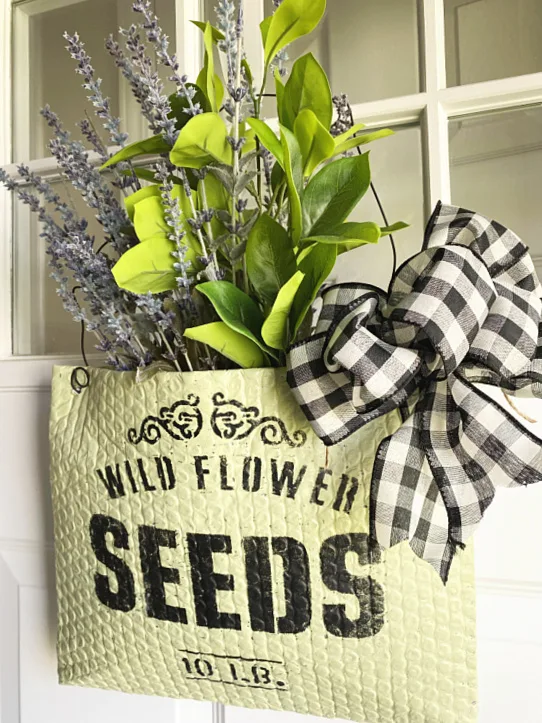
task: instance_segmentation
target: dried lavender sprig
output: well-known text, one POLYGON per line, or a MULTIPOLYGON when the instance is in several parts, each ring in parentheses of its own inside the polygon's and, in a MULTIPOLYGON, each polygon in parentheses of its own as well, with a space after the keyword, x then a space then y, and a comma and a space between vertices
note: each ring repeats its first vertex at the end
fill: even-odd
POLYGON ((160 182, 160 191, 162 203, 164 210, 164 217, 171 230, 167 237, 175 244, 176 249, 172 254, 175 259, 174 268, 178 275, 176 278, 179 289, 190 290, 191 282, 188 273, 191 268, 191 263, 186 261, 186 256, 187 248, 183 241, 185 234, 182 222, 182 211, 178 197, 173 196, 174 185, 170 177, 171 168, 165 161, 161 161, 155 165, 155 171, 156 177, 160 182))
POLYGON ((186 99, 189 107, 184 111, 188 114, 193 116, 203 112, 200 103, 194 103, 195 89, 187 86, 188 78, 186 75, 181 75, 179 71, 179 62, 176 54, 171 55, 169 52, 169 38, 163 31, 159 23, 158 18, 154 12, 150 0, 136 0, 132 6, 134 12, 142 14, 145 19, 141 26, 145 30, 148 41, 154 44, 156 48, 156 55, 159 61, 166 67, 171 68, 172 74, 168 79, 175 83, 177 87, 177 95, 186 99))
MULTIPOLYGON (((84 321, 88 329, 97 332, 104 340, 106 336, 98 318, 101 314, 101 296, 103 289, 99 288, 93 296, 93 269, 86 256, 93 239, 84 232, 85 223, 76 221, 71 212, 67 212, 65 206, 47 183, 40 177, 31 173, 27 167, 20 166, 21 176, 26 183, 33 187, 58 209, 65 222, 64 227, 59 226, 49 214, 37 195, 18 186, 14 179, 10 178, 4 170, 0 169, 0 182, 4 183, 9 190, 16 191, 20 201, 28 205, 31 211, 37 214, 41 225, 40 236, 46 240, 46 251, 52 271, 51 275, 58 285, 58 293, 67 311, 78 321, 84 321), (65 268, 69 269, 85 291, 85 295, 90 302, 91 317, 80 307, 69 287, 65 268)), ((102 285, 109 269, 101 267, 96 277, 102 285)))
MULTIPOLYGON (((16 168, 20 178, 27 184, 36 190, 38 194, 42 195, 47 203, 53 206, 60 215, 68 233, 85 234, 88 226, 86 219, 79 218, 73 208, 63 201, 60 197, 54 190, 50 183, 37 174, 31 171, 29 167, 25 164, 21 164, 16 168)), ((88 237, 91 245, 94 238, 88 237)))
POLYGON ((101 345, 109 354, 110 362, 120 368, 110 350, 117 348, 126 361, 122 368, 131 368, 132 363, 140 363, 141 351, 133 344, 131 326, 126 320, 128 310, 112 276, 110 266, 106 257, 93 251, 92 246, 94 239, 85 232, 86 222, 73 219, 66 215, 63 202, 58 203, 58 197, 43 179, 22 166, 23 180, 42 194, 68 220, 63 226, 59 225, 47 211, 37 195, 21 187, 0 168, 0 180, 11 190, 17 192, 19 200, 28 205, 31 211, 37 214, 41 227, 40 236, 46 241, 46 251, 52 271, 51 275, 58 285, 58 293, 67 311, 79 322, 83 321, 87 329, 97 334, 101 345), (70 287, 67 271, 83 290, 88 311, 79 305, 70 287), (124 318, 124 325, 119 325, 118 318, 124 318))
POLYGON ((163 299, 148 292, 148 294, 139 296, 136 300, 137 306, 142 309, 148 318, 150 318, 157 328, 157 332, 150 335, 159 347, 164 346, 166 350, 163 356, 168 360, 173 362, 180 373, 182 371, 177 356, 174 351, 168 338, 170 333, 174 347, 184 358, 189 371, 193 371, 193 366, 189 357, 186 345, 182 336, 175 327, 176 318, 173 312, 165 310, 163 299))
POLYGON ((119 32, 124 36, 127 50, 131 53, 131 61, 134 66, 139 69, 139 78, 146 92, 147 106, 151 113, 154 129, 163 134, 170 145, 174 144, 178 134, 175 120, 169 117, 171 110, 171 105, 167 96, 163 93, 164 87, 158 73, 154 70, 152 61, 147 54, 145 45, 140 36, 136 25, 132 24, 128 29, 119 28, 119 32))
MULTIPOLYGON (((218 262, 214 253, 209 255, 203 234, 201 229, 202 225, 197 224, 194 229, 202 250, 202 260, 206 267, 206 275, 211 282, 220 279, 218 262)), ((186 196, 190 206, 192 216, 192 220, 197 220, 198 216, 192 192, 186 173, 185 169, 180 168, 175 170, 177 170, 181 179, 186 196)))
MULTIPOLYGON (((234 104, 233 127, 233 138, 228 139, 233 151, 233 178, 234 192, 232 195, 232 227, 237 230, 238 222, 238 199, 235 190, 236 182, 240 172, 240 158, 244 139, 240 139, 239 129, 241 110, 241 104, 243 99, 242 88, 241 71, 243 32, 243 0, 240 0, 237 16, 235 31, 236 48, 234 57, 235 59, 235 74, 234 81, 229 89, 234 104)), ((246 260, 243 256, 243 275, 245 290, 248 290, 248 279, 246 271, 246 260)), ((237 231, 232 236, 235 244, 237 231)))
POLYGON ((96 211, 96 217, 103 227, 105 233, 111 240, 112 245, 119 253, 123 253, 130 245, 121 230, 129 223, 128 216, 116 198, 112 190, 97 169, 92 166, 88 159, 88 153, 81 143, 71 139, 71 135, 63 127, 58 117, 49 106, 45 106, 40 112, 54 132, 54 137, 48 144, 50 150, 74 188, 79 191, 89 206, 96 211))
POLYGON ((224 36, 223 40, 219 41, 218 46, 221 51, 225 54, 227 61, 227 81, 229 85, 233 84, 235 77, 235 70, 237 63, 237 22, 236 18, 237 12, 234 0, 218 0, 218 5, 216 6, 217 26, 224 36))
POLYGON ((111 111, 109 98, 105 97, 101 89, 102 79, 95 77, 95 71, 92 65, 91 58, 85 49, 84 45, 77 32, 72 35, 66 32, 62 35, 68 43, 67 48, 72 58, 77 61, 76 72, 84 77, 83 87, 91 93, 88 97, 95 109, 96 114, 103 122, 103 126, 109 133, 112 144, 124 146, 129 136, 120 130, 120 118, 114 116, 111 111))
POLYGON ((106 41, 105 46, 108 51, 113 58, 116 65, 121 71, 123 75, 129 84, 133 94, 141 109, 141 113, 149 123, 149 127, 153 133, 157 134, 161 131, 160 127, 156 125, 155 116, 155 111, 149 99, 147 86, 142 77, 135 69, 134 64, 126 55, 112 34, 106 41))
MULTIPOLYGON (((126 189, 131 188, 131 192, 135 192, 141 188, 141 184, 135 172, 131 161, 118 163, 112 170, 115 180, 112 184, 126 192, 126 189), (128 174, 123 174, 122 171, 128 171, 128 174)), ((90 120, 88 117, 78 123, 83 135, 87 141, 100 157, 103 163, 110 158, 109 152, 98 135, 93 124, 90 120)))
POLYGON ((110 157, 107 149, 100 138, 91 122, 86 118, 79 122, 79 127, 83 136, 99 156, 104 163, 110 157))

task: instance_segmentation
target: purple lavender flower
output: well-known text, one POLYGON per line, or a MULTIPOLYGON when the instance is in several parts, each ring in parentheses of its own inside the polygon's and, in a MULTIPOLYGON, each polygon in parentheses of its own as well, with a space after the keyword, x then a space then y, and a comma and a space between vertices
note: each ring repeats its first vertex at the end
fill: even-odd
POLYGON ((72 140, 70 134, 64 130, 57 115, 51 110, 48 105, 40 112, 54 132, 54 137, 49 143, 49 149, 58 162, 66 177, 81 194, 89 206, 96 211, 96 217, 103 227, 106 235, 116 250, 122 253, 130 246, 130 242, 123 234, 123 229, 129 222, 128 216, 117 200, 114 193, 97 169, 93 167, 88 158, 88 153, 80 142, 72 140))
POLYGON ((109 98, 105 97, 101 89, 102 79, 95 77, 95 72, 91 62, 91 58, 84 48, 84 44, 76 32, 72 37, 66 31, 63 36, 68 42, 67 49, 73 59, 77 61, 76 72, 83 76, 84 82, 83 87, 90 92, 89 99, 95 108, 97 116, 102 119, 104 128, 109 132, 112 144, 124 146, 129 135, 120 131, 120 119, 112 115, 109 98))
POLYGON ((167 96, 163 91, 163 84, 153 66, 151 58, 147 55, 145 45, 140 36, 136 25, 132 24, 128 29, 121 28, 120 32, 124 37, 127 50, 131 53, 132 74, 138 77, 138 91, 137 99, 142 89, 146 93, 144 106, 150 114, 151 126, 154 133, 162 133, 170 144, 174 144, 178 133, 174 119, 168 117, 171 112, 171 106, 167 96), (133 70, 134 66, 139 72, 133 70))
POLYGON ((157 58, 164 66, 169 68, 172 72, 168 79, 172 81, 177 85, 177 95, 186 99, 188 104, 187 113, 192 116, 199 114, 203 112, 199 103, 194 103, 195 89, 187 85, 188 79, 186 75, 181 75, 179 71, 179 63, 176 55, 169 54, 169 38, 163 31, 159 24, 158 18, 154 12, 150 0, 137 0, 132 6, 134 12, 142 14, 145 19, 141 26, 145 30, 148 41, 155 45, 157 58))

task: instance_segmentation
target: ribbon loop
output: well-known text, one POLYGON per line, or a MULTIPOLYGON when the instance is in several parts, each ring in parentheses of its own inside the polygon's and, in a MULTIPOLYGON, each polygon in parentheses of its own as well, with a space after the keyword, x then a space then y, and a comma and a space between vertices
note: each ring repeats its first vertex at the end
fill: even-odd
POLYGON ((542 479, 542 442, 472 383, 476 380, 542 397, 541 288, 526 248, 517 236, 496 222, 460 208, 438 205, 428 226, 423 250, 403 265, 392 280, 389 294, 361 284, 343 284, 327 289, 315 334, 288 350, 288 382, 317 435, 327 444, 335 444, 377 417, 400 407, 404 421, 400 429, 381 443, 375 459, 371 488, 371 528, 374 539, 385 548, 406 540, 418 556, 428 561, 446 581, 454 554, 469 539, 494 496, 496 486, 528 485, 542 479))

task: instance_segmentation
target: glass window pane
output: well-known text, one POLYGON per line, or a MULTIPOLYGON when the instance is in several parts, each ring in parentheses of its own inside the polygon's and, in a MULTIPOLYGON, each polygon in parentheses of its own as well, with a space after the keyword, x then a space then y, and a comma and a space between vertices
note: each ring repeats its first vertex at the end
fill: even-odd
MULTIPOLYGON (((137 22, 139 17, 130 11, 131 3, 126 0, 85 0, 29 16, 29 90, 30 96, 29 145, 30 159, 48 157, 47 144, 50 137, 49 130, 39 114, 40 109, 47 103, 59 115, 65 127, 79 140, 81 136, 76 124, 88 114, 103 139, 108 142, 107 133, 93 113, 92 106, 86 98, 87 93, 82 87, 83 78, 75 72, 76 64, 66 50, 66 42, 62 36, 64 31, 71 33, 78 32, 91 58, 97 78, 101 78, 104 95, 110 98, 112 113, 130 121, 127 125, 130 131, 134 126, 131 116, 139 116, 138 106, 132 98, 125 80, 120 74, 104 47, 105 40, 110 34, 117 35, 119 25, 126 27, 133 22, 137 22)), ((175 0, 156 0, 155 6, 163 27, 170 37, 172 53, 175 51, 175 0)), ((167 85, 170 93, 167 68, 160 68, 160 75, 167 85)), ((142 134, 146 132, 146 125, 143 121, 140 125, 142 134)))
MULTIPOLYGON (((334 0, 329 2, 326 16, 317 32, 294 42, 288 49, 289 56, 294 59, 308 52, 313 52, 328 74, 333 94, 347 93, 352 103, 357 103, 419 92, 417 0, 334 0)), ((205 0, 205 8, 208 18, 214 19, 213 6, 217 3, 212 0, 205 0)), ((274 9, 273 0, 264 0, 265 14, 270 15, 274 9)))
POLYGON ((542 135, 542 108, 538 107, 454 120, 450 124, 450 144, 452 199, 453 203, 481 213, 511 228, 530 246, 533 256, 542 256, 542 242, 540 231, 542 224, 542 149, 540 142, 542 135))
POLYGON ((447 78, 449 86, 453 86, 504 78, 542 71, 542 2, 538 0, 444 0, 445 10, 447 78))
MULTIPOLYGON (((395 135, 374 143, 371 147, 371 167, 373 182, 381 201, 389 222, 403 221, 410 224, 409 228, 394 235, 399 264, 420 250, 423 238, 424 224, 422 152, 421 147, 421 132, 417 126, 398 130, 395 135)), ((340 256, 332 277, 332 281, 363 281, 386 289, 392 273, 392 255, 389 238, 385 237, 376 245, 367 245, 340 256)), ((384 225, 373 193, 369 190, 354 212, 352 221, 372 221, 384 225)))

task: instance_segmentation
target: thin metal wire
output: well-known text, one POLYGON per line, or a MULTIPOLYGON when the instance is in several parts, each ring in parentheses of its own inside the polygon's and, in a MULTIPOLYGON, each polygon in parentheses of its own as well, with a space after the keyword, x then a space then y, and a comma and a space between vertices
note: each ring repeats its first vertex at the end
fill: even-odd
MULTIPOLYGON (((385 226, 390 226, 382 204, 373 182, 371 182, 371 189, 376 201, 385 224, 385 226)), ((397 269, 397 253, 395 243, 392 234, 389 234, 392 251, 393 259, 393 266, 392 277, 394 277, 396 273, 397 269)))
MULTIPOLYGON (((383 205, 377 192, 374 183, 371 181, 370 187, 382 216, 385 226, 390 226, 384 210, 383 205)), ((397 270, 397 252, 393 234, 389 234, 389 236, 392 252, 392 279, 395 275, 397 270)), ((354 126, 355 122, 351 106, 348 103, 348 111, 350 118, 351 126, 354 126)), ((357 149, 359 155, 363 154, 359 147, 357 149)), ((354 134, 355 138, 358 134, 354 134)))
MULTIPOLYGON (((85 351, 85 336, 86 330, 85 326, 84 321, 81 321, 80 346, 81 355, 85 366, 89 366, 85 351)), ((72 290, 72 294, 74 294, 75 299, 75 292, 81 289, 81 286, 75 286, 72 290)))

